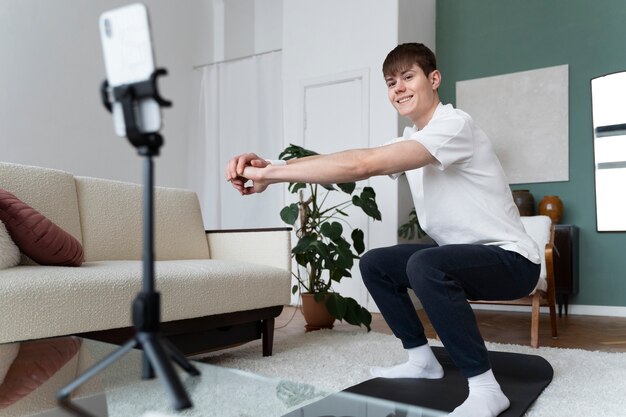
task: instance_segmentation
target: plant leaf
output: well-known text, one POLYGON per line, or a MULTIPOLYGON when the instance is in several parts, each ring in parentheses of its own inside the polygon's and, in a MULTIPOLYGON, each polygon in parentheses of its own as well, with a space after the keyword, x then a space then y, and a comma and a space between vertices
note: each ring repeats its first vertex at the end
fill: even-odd
POLYGON ((296 193, 298 190, 306 188, 306 183, 290 183, 288 187, 288 190, 292 193, 296 193))
POLYGON ((406 239, 413 240, 417 234, 417 238, 421 238, 427 236, 426 232, 421 228, 417 214, 414 207, 409 214, 409 220, 404 224, 399 227, 398 231, 398 235, 406 239))
POLYGON ((361 192, 360 196, 353 196, 352 200, 353 204, 361 208, 365 214, 377 220, 381 220, 381 214, 378 208, 375 198, 375 194, 374 190, 370 187, 364 187, 363 191, 361 192))
POLYGON ((299 254, 295 254, 295 256, 294 257, 297 263, 302 266, 306 266, 308 262, 308 258, 307 258, 306 254, 300 253, 299 254))
POLYGON ((333 268, 331 275, 331 279, 336 282, 340 282, 343 277, 351 277, 351 274, 349 269, 343 269, 335 268, 334 270, 333 268))
POLYGON ((341 271, 337 269, 332 269, 330 272, 330 278, 331 280, 336 282, 340 282, 341 278, 342 278, 341 271))
POLYGON ((326 303, 327 308, 330 314, 334 316, 336 319, 343 320, 350 324, 360 326, 364 324, 368 331, 371 331, 371 324, 372 316, 365 308, 359 305, 357 301, 349 297, 344 297, 337 293, 330 293, 326 303))
POLYGON ((317 155, 318 153, 293 144, 291 144, 283 150, 279 155, 279 159, 287 160, 301 158, 307 156, 317 155))
POLYGON ((370 313, 366 308, 362 307, 361 306, 360 319, 361 323, 364 324, 368 331, 368 332, 371 331, 371 327, 370 327, 372 319, 372 315, 370 313))
POLYGON ((351 269, 354 263, 354 258, 353 254, 349 245, 345 246, 343 245, 339 245, 336 251, 337 255, 336 262, 337 267, 344 269, 351 269))
POLYGON ((355 189, 356 187, 356 183, 354 182, 351 182, 347 183, 340 183, 336 184, 342 191, 349 195, 351 195, 355 189))
POLYGON ((343 320, 346 312, 347 307, 347 303, 343 297, 336 293, 330 293, 328 298, 326 302, 326 306, 329 313, 334 317, 339 320, 343 320))
POLYGON ((341 235, 343 232, 343 228, 341 224, 337 222, 330 223, 326 222, 321 226, 320 230, 322 234, 332 240, 335 240, 341 237, 341 235))
POLYGON ((308 236, 303 236, 298 242, 296 246, 292 249, 292 253, 295 254, 300 254, 306 252, 309 248, 312 245, 316 244, 317 240, 317 235, 306 235, 308 236))
POLYGON ((314 299, 316 303, 318 303, 322 302, 326 294, 324 293, 319 292, 314 294, 314 299))
POLYGON ((281 219, 286 223, 292 225, 294 224, 298 217, 298 207, 296 203, 294 203, 287 206, 285 207, 281 210, 280 215, 281 219))
POLYGON ((415 234, 414 228, 411 224, 407 223, 399 227, 398 232, 399 237, 405 238, 406 239, 411 240, 414 238, 415 234))
POLYGON ((353 230, 351 234, 351 238, 353 242, 354 247, 356 251, 359 255, 363 253, 365 249, 364 240, 364 233, 360 228, 359 230, 358 228, 353 230))
POLYGON ((361 325, 360 314, 360 310, 361 308, 357 302, 357 301, 350 297, 345 298, 347 306, 346 307, 346 312, 344 318, 347 323, 354 325, 361 325))
POLYGON ((322 259, 326 260, 330 260, 332 259, 332 255, 331 254, 332 250, 328 245, 321 241, 316 239, 316 241, 311 244, 311 250, 316 252, 322 259))

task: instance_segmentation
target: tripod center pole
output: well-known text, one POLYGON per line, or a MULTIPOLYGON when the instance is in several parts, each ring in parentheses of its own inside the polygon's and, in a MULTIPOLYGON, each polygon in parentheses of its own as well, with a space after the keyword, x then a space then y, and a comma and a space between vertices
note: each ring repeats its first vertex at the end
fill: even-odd
POLYGON ((151 152, 146 152, 144 155, 144 212, 143 235, 143 269, 144 273, 143 286, 143 292, 150 293, 155 291, 154 276, 154 224, 154 166, 151 152))

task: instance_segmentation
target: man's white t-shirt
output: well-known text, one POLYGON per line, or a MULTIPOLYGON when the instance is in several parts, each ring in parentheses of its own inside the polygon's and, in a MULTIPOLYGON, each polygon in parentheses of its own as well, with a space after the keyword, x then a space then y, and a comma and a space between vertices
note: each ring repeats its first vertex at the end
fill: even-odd
MULTIPOLYGON (((487 136, 465 112, 440 103, 428 124, 421 130, 406 128, 402 137, 393 140, 388 144, 406 140, 417 140, 433 155, 437 162, 406 173, 421 228, 439 245, 456 244, 474 244, 495 245, 520 254, 534 263, 540 264, 539 251, 534 241, 527 235, 522 224, 504 173, 500 163, 487 136)), ((397 178, 400 174, 391 176, 397 178)))

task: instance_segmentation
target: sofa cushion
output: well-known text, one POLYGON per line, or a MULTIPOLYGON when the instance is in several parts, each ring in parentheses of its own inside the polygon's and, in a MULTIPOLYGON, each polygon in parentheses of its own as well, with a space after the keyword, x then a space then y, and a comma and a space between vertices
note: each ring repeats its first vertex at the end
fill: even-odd
POLYGON ((16 266, 20 261, 20 253, 19 249, 15 244, 11 238, 3 222, 0 219, 0 270, 11 267, 16 266))
MULTIPOLYGON (((49 219, 65 231, 82 243, 81 229, 76 188, 73 175, 67 172, 46 168, 0 162, 0 188, 5 189, 49 219)), ((21 263, 33 263, 24 256, 21 263)))
MULTIPOLYGON (((23 340, 49 337, 131 326, 131 303, 141 287, 142 275, 141 261, 108 261, 104 262, 86 262, 79 268, 22 265, 0 271, 0 285, 3 289, 0 294, 0 344, 23 340)), ((290 273, 283 269, 238 261, 204 260, 178 260, 156 262, 156 290, 162 293, 162 322, 288 304, 290 300, 290 273)))
POLYGON ((5 225, 12 239, 22 252, 37 263, 44 265, 69 266, 81 266, 83 259, 83 251, 80 242, 36 210, 20 200, 11 193, 0 188, 0 219, 5 225))
MULTIPOLYGON (((80 216, 86 261, 121 260, 138 260, 142 258, 143 192, 143 185, 86 177, 76 177, 80 216)), ((200 207, 196 194, 191 191, 171 188, 157 187, 155 193, 155 256, 157 260, 188 259, 205 259, 209 257, 209 251, 204 229, 200 207)))

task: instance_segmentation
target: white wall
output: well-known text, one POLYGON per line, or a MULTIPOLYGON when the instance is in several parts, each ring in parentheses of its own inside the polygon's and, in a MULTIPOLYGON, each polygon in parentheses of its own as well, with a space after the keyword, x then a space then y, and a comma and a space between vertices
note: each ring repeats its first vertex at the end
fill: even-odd
POLYGON ((235 59, 282 48, 282 16, 283 0, 210 0, 213 10, 213 20, 212 24, 215 44, 213 59, 207 60, 203 63, 235 59))
POLYGON ((256 0, 254 9, 255 13, 254 42, 254 49, 255 53, 263 52, 282 48, 282 32, 283 0, 256 0))
POLYGON ((254 24, 255 16, 254 9, 255 0, 224 0, 224 45, 225 59, 229 59, 254 54, 254 24))
MULTIPOLYGON (((65 170, 77 174, 137 182, 141 182, 141 160, 127 140, 114 136, 111 117, 100 104, 98 88, 105 76, 97 22, 102 11, 130 3, 118 0, 1 0, 0 5, 0 93, 0 157, 2 161, 37 165, 65 170)), ((170 73, 160 83, 162 95, 174 102, 174 107, 164 110, 164 128, 162 132, 166 141, 160 157, 156 159, 156 181, 158 185, 185 186, 187 180, 186 163, 190 113, 192 106, 192 65, 212 56, 212 42, 205 41, 209 34, 203 21, 211 18, 211 8, 202 0, 187 0, 182 8, 179 2, 163 0, 144 0, 150 12, 157 65, 166 67, 170 73)))

